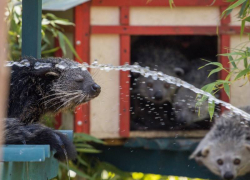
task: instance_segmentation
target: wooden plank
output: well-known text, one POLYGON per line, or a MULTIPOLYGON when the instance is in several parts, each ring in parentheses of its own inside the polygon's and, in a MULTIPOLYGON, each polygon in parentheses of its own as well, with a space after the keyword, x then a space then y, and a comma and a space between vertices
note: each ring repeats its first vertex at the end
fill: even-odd
MULTIPOLYGON (((119 130, 121 138, 122 137, 127 137, 129 136, 130 124, 130 79, 129 77, 130 73, 129 71, 120 71, 120 130, 119 130)), ((130 63, 130 36, 126 35, 121 35, 120 38, 120 64, 122 65, 126 63, 130 63)))
MULTIPOLYGON (((228 48, 230 48, 230 35, 220 35, 220 52, 219 52, 220 54, 227 53, 229 52, 228 48)), ((219 56, 219 61, 223 64, 223 67, 227 68, 225 69, 230 69, 230 66, 228 58, 225 56, 219 56)), ((220 96, 221 100, 225 101, 226 102, 230 102, 229 98, 224 90, 222 90, 220 96)), ((227 77, 228 73, 229 72, 223 71, 221 71, 220 74, 220 79, 224 80, 227 77)), ((226 108, 224 106, 221 106, 222 113, 226 108)))
MULTIPOLYGON (((91 34, 118 34, 137 35, 217 35, 217 26, 121 26, 100 26, 94 25, 96 26, 91 26, 91 34)), ((220 26, 219 29, 218 33, 221 34, 240 34, 240 27, 238 26, 220 26)), ((250 32, 250 28, 246 26, 245 31, 246 33, 250 32)))
POLYGON ((40 58, 41 56, 41 20, 42 4, 42 0, 23 0, 22 3, 23 12, 22 15, 22 56, 32 56, 36 58, 40 58))
POLYGON ((125 6, 126 7, 121 7, 120 10, 120 24, 123 25, 129 25, 129 7, 125 6))
MULTIPOLYGON (((90 49, 90 2, 88 2, 80 5, 75 8, 75 25, 76 23, 75 30, 75 48, 78 54, 83 61, 89 63, 90 61, 90 55, 89 57, 90 49)), ((81 132, 89 134, 90 132, 90 114, 89 103, 87 103, 76 108, 75 115, 75 119, 74 128, 75 132, 81 132)), ((76 61, 81 62, 81 60, 76 58, 76 61)))
MULTIPOLYGON (((92 5, 95 6, 149 6, 153 7, 160 6, 169 6, 169 1, 167 0, 92 0, 92 5)), ((225 6, 230 4, 222 0, 215 0, 217 1, 211 0, 174 0, 175 7, 176 6, 225 6)))
POLYGON ((134 137, 149 138, 177 138, 175 137, 182 138, 180 137, 189 138, 202 138, 206 135, 208 131, 206 130, 199 130, 187 131, 183 130, 185 131, 131 131, 130 133, 130 137, 134 137))
MULTIPOLYGON (((120 71, 120 126, 119 133, 121 137, 129 137, 130 125, 130 77, 129 79, 130 72, 128 71, 120 71)), ((130 36, 128 35, 120 35, 120 64, 122 65, 126 63, 130 63, 130 36)), ((129 7, 121 7, 120 10, 120 23, 126 25, 130 24, 129 23, 129 7)))
MULTIPOLYGON (((219 40, 220 45, 219 48, 220 54, 224 53, 228 53, 229 52, 228 48, 230 48, 230 35, 226 35, 222 34, 224 35, 220 35, 220 42, 219 40)), ((230 69, 230 66, 228 58, 224 56, 219 56, 219 60, 226 69, 230 69)), ((226 102, 230 102, 230 100, 225 91, 223 90, 222 89, 220 96, 221 100, 225 101, 226 102)), ((221 25, 229 25, 231 21, 230 15, 225 18, 221 19, 221 25)), ((224 79, 223 80, 227 77, 228 73, 229 72, 223 71, 221 71, 219 75, 220 75, 220 79, 224 79)), ((220 7, 220 13, 222 13, 227 7, 228 6, 224 6, 220 7)), ((226 108, 223 106, 221 106, 221 111, 223 112, 226 108)), ((240 27, 238 30, 238 33, 240 33, 240 27)))
MULTIPOLYGON (((7 30, 6 26, 5 15, 7 4, 7 0, 3 0, 1 1, 0 2, 0 28, 1 26, 0 35, 0 40, 1 38, 0 45, 0 80, 1 84, 0 89, 0 147, 2 144, 4 139, 3 137, 4 127, 4 123, 3 118, 6 117, 7 103, 9 87, 9 69, 5 67, 5 65, 7 57, 7 49, 8 51, 7 44, 7 30)), ((2 159, 2 148, 0 148, 0 162, 2 159)), ((1 180, 1 175, 0 178, 1 180)))

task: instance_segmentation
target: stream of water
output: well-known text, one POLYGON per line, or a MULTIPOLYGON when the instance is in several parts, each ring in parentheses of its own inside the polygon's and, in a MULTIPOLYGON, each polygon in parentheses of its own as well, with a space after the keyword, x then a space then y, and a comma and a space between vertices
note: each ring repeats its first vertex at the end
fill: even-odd
POLYGON ((244 119, 250 121, 250 114, 249 114, 242 110, 236 107, 231 104, 218 99, 209 93, 202 90, 178 78, 164 74, 164 73, 157 71, 153 71, 151 70, 147 67, 141 67, 140 65, 136 64, 132 65, 126 64, 118 66, 115 66, 111 64, 99 64, 97 60, 96 60, 91 64, 83 63, 81 66, 84 71, 88 68, 97 68, 101 70, 108 71, 106 72, 113 70, 120 71, 118 70, 125 71, 130 71, 135 73, 139 73, 144 76, 147 77, 151 76, 154 80, 158 80, 164 81, 170 84, 173 84, 179 87, 183 86, 181 87, 187 88, 196 93, 208 97, 208 102, 210 103, 214 102, 216 104, 220 104, 235 114, 242 116, 244 119))

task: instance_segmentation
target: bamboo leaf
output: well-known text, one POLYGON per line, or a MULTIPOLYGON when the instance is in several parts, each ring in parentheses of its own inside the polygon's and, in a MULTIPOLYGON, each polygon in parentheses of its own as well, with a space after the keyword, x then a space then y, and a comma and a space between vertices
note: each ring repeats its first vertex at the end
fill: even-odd
POLYGON ((248 0, 238 0, 238 1, 227 8, 223 13, 227 11, 235 8, 239 6, 245 2, 246 1, 248 0))
POLYGON ((230 55, 228 56, 229 60, 233 66, 233 67, 237 69, 237 67, 234 61, 233 62, 233 57, 230 55))
POLYGON ((90 141, 101 144, 105 144, 104 141, 103 141, 99 139, 94 137, 87 134, 81 133, 74 133, 75 138, 78 139, 76 138, 81 138, 85 140, 86 141, 90 141))
POLYGON ((245 1, 242 5, 239 13, 239 17, 241 17, 245 11, 247 9, 245 9, 248 3, 248 1, 245 1))
POLYGON ((60 49, 60 47, 55 47, 55 48, 48 50, 42 51, 41 55, 42 54, 46 54, 53 53, 60 49))
POLYGON ((218 72, 222 70, 224 68, 219 67, 215 69, 214 69, 209 73, 208 77, 209 77, 213 74, 218 72))
POLYGON ((241 25, 241 33, 240 33, 242 37, 245 27, 245 20, 242 20, 241 25))
POLYGON ((82 165, 89 166, 88 163, 79 156, 77 156, 77 159, 82 165))
MULTIPOLYGON (((77 168, 72 165, 68 167, 70 168, 69 169, 73 171, 79 176, 83 178, 91 179, 90 178, 90 176, 89 176, 77 168)), ((68 169, 68 168, 66 164, 62 163, 60 163, 60 166, 66 169, 67 171, 68 169)))
POLYGON ((54 20, 53 22, 57 24, 64 25, 74 25, 74 23, 63 20, 54 20))
POLYGON ((70 49, 77 58, 82 62, 84 61, 79 57, 79 56, 72 45, 68 38, 64 35, 63 36, 63 37, 65 41, 69 47, 70 49))
POLYGON ((244 60, 244 67, 247 68, 248 66, 247 57, 245 57, 244 60))
POLYGON ((223 84, 224 88, 224 89, 228 97, 230 98, 230 89, 229 84, 225 83, 223 84))
POLYGON ((90 149, 84 148, 86 149, 82 148, 76 148, 77 152, 88 153, 101 153, 101 151, 99 150, 94 149, 90 149))
POLYGON ((238 74, 235 79, 236 80, 242 77, 243 76, 248 75, 246 74, 250 72, 250 70, 249 69, 245 69, 239 73, 238 74))
POLYGON ((212 102, 208 104, 208 109, 210 117, 210 120, 212 120, 214 113, 215 107, 215 103, 213 100, 212 102))
POLYGON ((64 38, 65 40, 64 36, 66 35, 62 34, 59 30, 58 32, 58 36, 60 48, 62 49, 63 55, 66 55, 66 48, 64 38))

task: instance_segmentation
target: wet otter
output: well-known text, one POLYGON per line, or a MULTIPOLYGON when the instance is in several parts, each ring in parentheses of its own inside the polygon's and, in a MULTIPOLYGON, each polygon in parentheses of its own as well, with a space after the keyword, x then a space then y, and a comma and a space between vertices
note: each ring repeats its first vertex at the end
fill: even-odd
POLYGON ((85 103, 98 96, 101 91, 101 87, 94 82, 89 72, 78 63, 68 59, 57 58, 37 59, 28 57, 22 59, 18 62, 10 62, 6 65, 11 67, 11 82, 8 109, 8 119, 6 120, 5 143, 8 144, 50 144, 52 150, 56 150, 55 157, 61 160, 65 159, 61 146, 65 147, 70 159, 74 158, 76 153, 73 145, 64 135, 38 123, 42 115, 48 112, 58 112, 62 110, 74 108, 80 104, 85 103))

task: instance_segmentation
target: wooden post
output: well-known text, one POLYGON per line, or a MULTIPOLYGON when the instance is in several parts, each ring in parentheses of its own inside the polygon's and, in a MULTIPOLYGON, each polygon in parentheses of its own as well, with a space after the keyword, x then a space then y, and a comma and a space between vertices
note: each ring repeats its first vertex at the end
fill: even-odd
POLYGON ((22 21, 22 56, 32 56, 36 58, 40 58, 41 56, 41 20, 42 4, 42 0, 23 0, 22 3, 23 8, 22 21))
MULTIPOLYGON (((220 42, 219 50, 219 54, 229 53, 227 52, 229 51, 225 48, 230 48, 230 35, 226 34, 222 34, 219 36, 220 38, 219 44, 220 42)), ((220 59, 219 60, 223 65, 226 69, 230 69, 230 65, 229 62, 228 57, 224 56, 219 56, 220 59)), ((221 19, 221 26, 226 26, 230 24, 231 20, 230 15, 225 18, 221 19)), ((225 91, 223 90, 222 89, 220 96, 221 96, 220 99, 226 102, 230 102, 230 100, 225 91)), ((225 80, 225 79, 229 73, 225 71, 221 71, 220 74, 220 79, 225 80)), ((227 7, 228 6, 224 6, 220 7, 220 13, 222 13, 227 7)), ((221 106, 221 110, 222 112, 227 109, 223 106, 221 106)))
MULTIPOLYGON (((6 116, 8 89, 8 85, 9 73, 8 69, 4 67, 5 61, 7 57, 6 55, 7 45, 6 38, 7 40, 6 34, 7 36, 6 27, 6 23, 4 20, 4 16, 5 8, 7 4, 7 0, 1 0, 0 3, 0 28, 1 26, 0 33, 0 40, 1 38, 0 45, 0 85, 1 83, 0 90, 0 145, 2 144, 3 140, 2 134, 4 126, 4 121, 3 121, 6 116)), ((2 158, 2 149, 0 149, 0 161, 2 158)), ((1 168, 0 170, 1 172, 1 168)))
MULTIPOLYGON (((124 71, 126 72, 121 71, 120 74, 120 124, 120 128, 119 133, 121 137, 129 137, 130 127, 130 78, 128 77, 130 73, 130 71, 124 71)), ((130 63, 130 35, 126 35, 122 34, 121 36, 120 34, 120 64, 122 65, 126 63, 130 63)), ((120 10, 120 24, 123 25, 129 25, 129 7, 121 7, 120 10)))
MULTIPOLYGON (((90 8, 91 2, 87 2, 80 5, 75 8, 75 22, 76 26, 75 31, 75 48, 77 52, 81 59, 85 62, 90 63, 90 12, 90 8)), ((77 132, 82 132, 88 134, 90 133, 90 101, 89 103, 83 104, 76 108, 75 113, 76 111, 75 116, 74 131, 77 132)), ((82 63, 81 60, 77 59, 75 60, 81 63, 82 63)))

